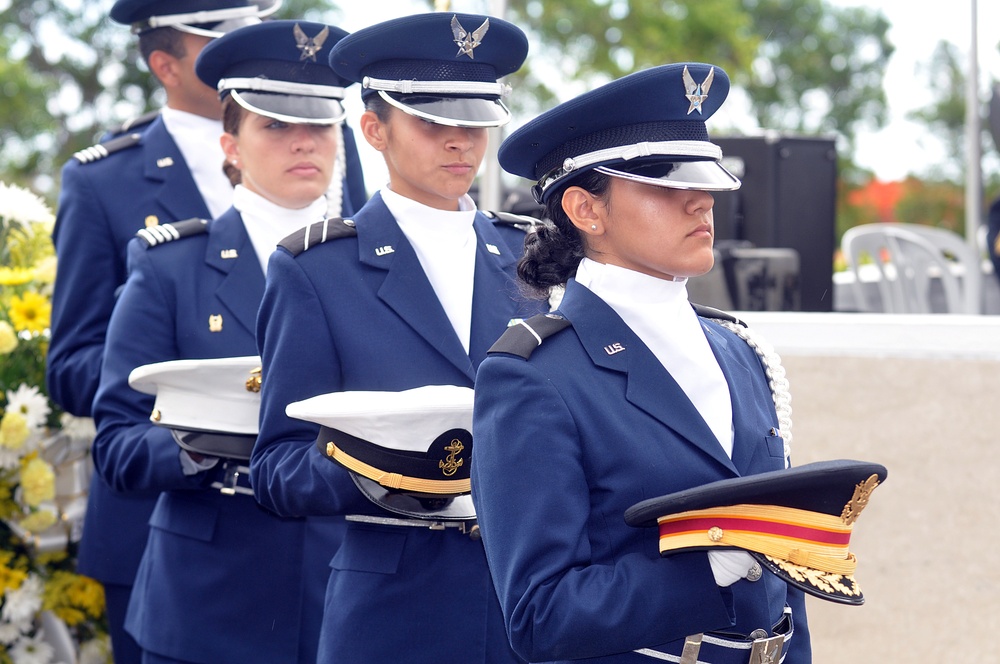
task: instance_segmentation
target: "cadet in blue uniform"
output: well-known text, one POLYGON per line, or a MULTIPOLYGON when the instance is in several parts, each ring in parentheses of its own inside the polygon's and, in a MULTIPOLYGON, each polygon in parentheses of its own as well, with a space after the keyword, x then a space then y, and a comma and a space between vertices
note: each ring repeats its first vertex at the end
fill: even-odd
POLYGON ((143 496, 160 492, 128 609, 126 628, 141 646, 145 664, 160 662, 315 662, 328 549, 336 547, 343 532, 340 520, 282 519, 261 508, 252 497, 244 468, 238 487, 225 486, 235 462, 182 452, 168 430, 151 424, 152 397, 129 388, 128 377, 136 367, 173 360, 256 355, 254 324, 264 285, 265 262, 278 241, 290 231, 326 216, 326 194, 334 171, 345 82, 324 64, 331 46, 346 33, 334 27, 303 21, 271 21, 232 31, 208 45, 199 57, 196 72, 223 97, 223 150, 237 180, 233 207, 210 223, 192 220, 145 229, 129 244, 129 276, 112 315, 94 412, 98 430, 92 451, 98 473, 115 490, 143 496), (217 483, 236 491, 234 496, 212 487, 217 483))
POLYGON ((286 416, 286 405, 329 392, 364 390, 398 391, 428 385, 473 386, 477 366, 511 319, 537 312, 540 305, 520 299, 513 272, 525 238, 523 230, 478 211, 468 193, 486 149, 486 128, 503 125, 510 115, 499 99, 505 88, 498 79, 518 69, 527 54, 527 41, 521 30, 502 20, 479 15, 428 13, 389 21, 358 31, 337 44, 329 60, 335 72, 362 83, 366 110, 359 122, 363 136, 385 158, 390 182, 348 221, 313 226, 283 241, 271 258, 258 324, 258 342, 263 364, 261 430, 251 458, 251 483, 261 504, 283 515, 340 514, 349 518, 344 542, 332 560, 318 661, 383 664, 387 662, 517 662, 508 644, 480 542, 458 528, 431 529, 434 524, 380 509, 359 491, 346 470, 327 459, 315 447, 320 426, 286 416))
MULTIPOLYGON (((60 263, 53 296, 51 342, 47 360, 47 386, 54 401, 73 415, 89 417, 98 384, 105 337, 116 295, 126 278, 126 245, 140 228, 195 217, 210 218, 224 212, 232 203, 232 188, 218 166, 224 158, 217 140, 222 131, 217 95, 194 76, 194 61, 203 46, 216 36, 240 25, 259 21, 271 4, 242 0, 120 0, 111 7, 111 20, 132 26, 150 72, 161 82, 167 103, 155 119, 121 128, 123 133, 76 154, 64 167, 53 239, 60 263), (195 19, 189 12, 204 12, 195 19)), ((110 632, 118 664, 138 661, 138 648, 121 629, 131 586, 147 535, 147 522, 156 496, 116 496, 96 475, 91 483, 77 569, 104 583, 110 632)))
POLYGON ((472 489, 484 543, 513 648, 529 661, 671 662, 748 663, 752 641, 777 634, 783 642, 785 663, 810 661, 803 595, 760 567, 745 551, 688 552, 661 559, 655 530, 630 528, 622 516, 633 503, 717 480, 783 469, 787 460, 782 435, 787 413, 774 403, 763 358, 730 327, 697 315, 687 298, 685 278, 706 273, 713 265, 713 191, 737 189, 741 183, 720 166, 721 150, 709 141, 705 123, 728 95, 729 81, 723 70, 708 64, 670 64, 632 74, 556 107, 511 134, 498 153, 504 170, 537 181, 534 190, 552 222, 530 235, 518 272, 527 285, 542 291, 565 283, 565 294, 557 311, 509 329, 481 365, 476 384, 472 489), (701 652, 682 654, 686 636, 705 633, 701 652))

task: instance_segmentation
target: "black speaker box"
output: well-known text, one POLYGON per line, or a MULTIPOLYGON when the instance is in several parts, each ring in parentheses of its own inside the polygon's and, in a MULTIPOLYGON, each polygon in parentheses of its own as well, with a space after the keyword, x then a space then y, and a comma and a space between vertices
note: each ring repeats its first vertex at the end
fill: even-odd
POLYGON ((756 247, 789 248, 797 250, 800 257, 800 305, 802 311, 833 311, 833 262, 836 238, 835 230, 837 161, 835 143, 832 138, 780 136, 746 137, 716 137, 711 139, 723 149, 723 164, 742 180, 743 186, 737 192, 715 192, 715 229, 717 242, 725 240, 748 241, 756 247))

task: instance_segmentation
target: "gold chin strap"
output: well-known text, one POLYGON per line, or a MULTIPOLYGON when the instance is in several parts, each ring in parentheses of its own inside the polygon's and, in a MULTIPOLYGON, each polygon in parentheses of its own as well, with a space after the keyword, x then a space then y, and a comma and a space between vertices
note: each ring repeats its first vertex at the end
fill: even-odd
POLYGON ((471 479, 447 480, 429 480, 404 476, 398 473, 390 473, 374 467, 347 454, 332 442, 327 442, 326 447, 327 456, 354 472, 372 480, 387 488, 431 494, 444 495, 458 495, 471 492, 471 479))

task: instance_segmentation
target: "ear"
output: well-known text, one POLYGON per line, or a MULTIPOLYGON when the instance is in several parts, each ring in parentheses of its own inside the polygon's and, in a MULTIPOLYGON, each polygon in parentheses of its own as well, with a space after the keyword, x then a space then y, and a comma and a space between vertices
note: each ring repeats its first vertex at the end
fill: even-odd
POLYGON ((387 143, 387 125, 380 120, 375 112, 367 110, 360 116, 359 123, 362 134, 368 143, 375 149, 380 152, 386 151, 387 143))
POLYGON ((239 148, 237 138, 230 133, 226 132, 220 136, 220 144, 223 150, 227 162, 238 169, 242 168, 240 160, 239 148))
POLYGON ((150 71, 165 88, 175 87, 180 85, 177 58, 164 51, 156 50, 149 54, 147 62, 150 71))
POLYGON ((589 236, 596 236, 604 234, 607 208, 605 201, 592 193, 578 186, 571 186, 564 191, 561 202, 562 207, 568 218, 580 232, 589 236))

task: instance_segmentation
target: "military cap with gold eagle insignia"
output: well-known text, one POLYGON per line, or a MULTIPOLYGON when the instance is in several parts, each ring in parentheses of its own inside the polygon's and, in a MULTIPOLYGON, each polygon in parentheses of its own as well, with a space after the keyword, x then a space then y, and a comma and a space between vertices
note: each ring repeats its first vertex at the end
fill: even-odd
POLYGON ((734 548, 746 550, 766 568, 788 583, 814 596, 835 602, 858 605, 865 601, 854 575, 857 560, 848 547, 854 524, 876 487, 886 479, 887 469, 877 463, 849 460, 835 460, 807 464, 789 469, 718 481, 634 504, 625 513, 625 522, 634 527, 658 526, 660 554, 665 557, 680 551, 734 548))
POLYGON ((242 26, 257 23, 280 8, 282 0, 117 0, 111 8, 110 15, 115 22, 130 25, 133 33, 140 34, 159 28, 168 27, 193 34, 214 38, 242 26))
POLYGON ((358 487, 367 498, 389 511, 422 519, 443 520, 467 520, 476 518, 470 492, 470 468, 472 445, 473 390, 467 386, 431 385, 398 392, 348 391, 321 395, 287 405, 287 416, 322 425, 316 444, 324 456, 348 469, 358 487))
POLYGON ((507 124, 511 115, 501 100, 508 92, 507 85, 497 80, 519 69, 527 54, 528 44, 526 36, 517 26, 498 18, 479 15, 444 12, 430 12, 386 21, 357 31, 338 43, 330 53, 329 66, 340 75, 362 84, 362 100, 377 94, 389 104, 408 114, 439 124, 466 127, 493 127, 507 124))

